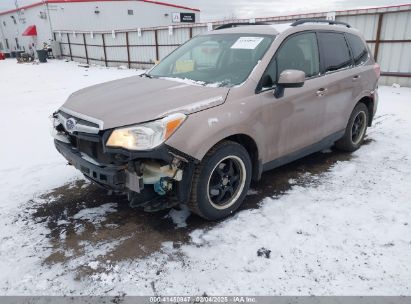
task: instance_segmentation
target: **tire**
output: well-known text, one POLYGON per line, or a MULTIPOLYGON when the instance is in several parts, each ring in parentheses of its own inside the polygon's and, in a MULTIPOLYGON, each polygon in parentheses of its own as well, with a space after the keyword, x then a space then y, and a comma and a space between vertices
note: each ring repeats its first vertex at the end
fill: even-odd
POLYGON ((244 147, 236 142, 228 141, 223 141, 212 148, 205 156, 201 163, 195 168, 190 198, 188 205, 191 211, 208 220, 215 221, 222 219, 228 216, 238 209, 242 203, 250 186, 252 169, 250 157, 248 153, 244 147))
POLYGON ((344 136, 335 143, 336 148, 343 151, 350 152, 356 151, 363 143, 367 128, 369 120, 369 112, 367 107, 364 103, 360 102, 355 107, 351 115, 346 128, 344 136))

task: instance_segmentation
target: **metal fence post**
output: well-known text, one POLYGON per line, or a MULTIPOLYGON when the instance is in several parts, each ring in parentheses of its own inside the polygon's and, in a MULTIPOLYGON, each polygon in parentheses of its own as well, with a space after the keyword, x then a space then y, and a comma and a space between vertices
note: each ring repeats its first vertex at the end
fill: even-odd
POLYGON ((154 30, 155 34, 155 39, 156 55, 156 61, 159 61, 159 51, 158 36, 158 31, 156 30, 154 30))
POLYGON ((383 21, 383 13, 380 13, 378 19, 377 31, 376 36, 375 42, 374 57, 375 61, 377 61, 379 50, 381 34, 381 30, 383 21))
POLYGON ((105 65, 107 68, 108 64, 107 60, 106 47, 104 33, 102 33, 102 39, 103 47, 104 59, 105 65))
MULTIPOLYGON (((62 42, 60 38, 60 41, 58 41, 60 53, 63 58, 63 56, 62 43, 60 42, 62 42)), ((55 32, 53 32, 54 41, 57 42, 57 37, 55 32)), ((53 52, 53 56, 56 58, 57 58, 55 54, 53 52)))
POLYGON ((86 40, 85 33, 83 33, 83 39, 85 51, 86 60, 87 64, 89 64, 89 60, 87 46, 86 40))
POLYGON ((130 70, 131 66, 130 54, 129 43, 129 32, 126 32, 126 41, 127 55, 128 67, 130 70))
POLYGON ((69 33, 66 33, 67 35, 68 44, 69 48, 69 52, 71 61, 73 61, 73 58, 72 53, 70 40, 69 33))

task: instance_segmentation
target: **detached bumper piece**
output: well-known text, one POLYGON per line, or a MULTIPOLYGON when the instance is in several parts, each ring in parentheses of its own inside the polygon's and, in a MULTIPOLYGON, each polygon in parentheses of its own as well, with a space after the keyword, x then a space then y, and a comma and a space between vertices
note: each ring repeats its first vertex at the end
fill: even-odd
POLYGON ((79 150, 73 147, 69 144, 56 140, 54 142, 57 150, 66 158, 68 162, 83 173, 85 177, 89 179, 105 189, 117 191, 125 191, 126 175, 124 168, 124 166, 100 166, 90 162, 83 158, 79 150))

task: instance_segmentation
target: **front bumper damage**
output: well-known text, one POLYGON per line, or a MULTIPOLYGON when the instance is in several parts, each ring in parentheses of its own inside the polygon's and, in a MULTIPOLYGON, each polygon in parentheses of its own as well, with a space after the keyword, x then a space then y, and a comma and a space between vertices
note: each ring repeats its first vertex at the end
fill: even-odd
POLYGON ((83 173, 85 177, 104 189, 111 190, 117 193, 127 194, 133 206, 144 205, 147 200, 154 200, 159 197, 171 197, 179 203, 186 203, 189 198, 193 173, 196 160, 164 144, 150 151, 131 151, 123 149, 105 147, 105 143, 113 130, 101 130, 94 134, 81 132, 67 132, 62 123, 61 116, 54 114, 52 118, 52 132, 56 149, 70 164, 83 173))
POLYGON ((57 150, 61 154, 65 157, 69 164, 74 166, 75 168, 79 170, 90 180, 94 182, 100 186, 107 189, 116 191, 121 192, 126 190, 125 184, 126 182, 126 173, 125 166, 106 166, 87 160, 86 156, 82 155, 80 151, 69 144, 60 141, 55 139, 54 143, 57 150))

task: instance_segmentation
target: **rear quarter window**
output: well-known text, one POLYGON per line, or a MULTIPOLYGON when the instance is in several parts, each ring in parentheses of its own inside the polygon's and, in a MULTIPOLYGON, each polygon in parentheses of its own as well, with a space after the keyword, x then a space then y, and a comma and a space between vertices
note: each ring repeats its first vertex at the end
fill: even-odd
POLYGON ((355 35, 347 33, 346 35, 347 39, 352 51, 355 65, 360 65, 364 63, 368 60, 369 56, 368 50, 367 47, 361 38, 355 35))
POLYGON ((343 33, 329 32, 319 32, 318 36, 320 44, 321 58, 323 68, 323 72, 331 72, 340 70, 351 66, 352 64, 350 53, 346 40, 343 33))

